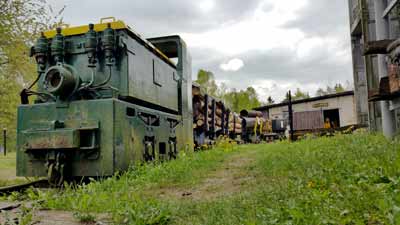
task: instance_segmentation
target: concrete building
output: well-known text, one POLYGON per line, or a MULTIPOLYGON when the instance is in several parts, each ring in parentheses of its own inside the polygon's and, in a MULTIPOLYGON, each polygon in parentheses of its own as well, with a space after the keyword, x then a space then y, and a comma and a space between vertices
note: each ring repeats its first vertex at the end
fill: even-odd
MULTIPOLYGON (((293 109, 294 119, 294 130, 310 130, 319 129, 324 127, 324 123, 329 117, 329 121, 336 127, 344 127, 358 124, 355 103, 354 91, 349 91, 340 93, 292 101, 293 109)), ((254 109, 263 112, 263 117, 273 120, 283 120, 287 121, 289 116, 288 111, 288 103, 281 103, 270 105, 254 109)))
POLYGON ((357 120, 358 124, 367 125, 372 131, 383 131, 387 137, 393 137, 399 129, 400 125, 399 120, 400 116, 394 99, 384 99, 382 98, 378 101, 371 101, 373 93, 379 92, 382 86, 382 80, 388 77, 388 63, 385 53, 373 51, 373 47, 383 43, 390 43, 394 40, 400 37, 400 31, 399 16, 400 9, 399 0, 348 0, 350 20, 350 27, 354 76, 355 96, 357 120))

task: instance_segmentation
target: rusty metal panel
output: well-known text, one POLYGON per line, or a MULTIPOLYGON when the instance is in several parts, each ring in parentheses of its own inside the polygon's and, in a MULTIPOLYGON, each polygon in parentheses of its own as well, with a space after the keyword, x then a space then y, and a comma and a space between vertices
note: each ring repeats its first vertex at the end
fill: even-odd
POLYGON ((294 130, 298 131, 301 130, 310 130, 319 129, 323 128, 324 123, 322 111, 308 111, 304 112, 296 112, 293 114, 294 126, 294 130))
POLYGON ((400 70, 399 66, 398 66, 394 64, 389 64, 389 83, 390 91, 391 93, 395 93, 400 91, 400 70))
POLYGON ((37 150, 54 149, 70 149, 79 148, 80 143, 79 134, 78 130, 66 129, 61 130, 41 131, 31 131, 23 132, 24 138, 24 143, 23 145, 26 150, 32 150, 39 149, 37 150))

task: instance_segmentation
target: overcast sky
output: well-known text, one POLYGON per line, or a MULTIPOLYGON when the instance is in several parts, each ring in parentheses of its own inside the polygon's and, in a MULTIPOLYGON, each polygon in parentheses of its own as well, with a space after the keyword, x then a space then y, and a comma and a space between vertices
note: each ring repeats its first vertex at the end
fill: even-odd
POLYGON ((78 25, 98 22, 100 17, 113 16, 124 21, 136 31, 146 38, 150 37, 177 34, 181 35, 187 44, 193 60, 193 73, 194 79, 199 68, 212 71, 219 83, 223 82, 230 88, 242 89, 251 86, 255 87, 263 101, 270 95, 277 100, 281 100, 288 89, 296 90, 297 86, 313 95, 319 87, 323 87, 340 82, 344 84, 348 81, 352 84, 352 70, 347 1, 343 0, 199 0, 192 1, 182 0, 51 0, 56 9, 65 5, 64 21, 72 25, 78 25))

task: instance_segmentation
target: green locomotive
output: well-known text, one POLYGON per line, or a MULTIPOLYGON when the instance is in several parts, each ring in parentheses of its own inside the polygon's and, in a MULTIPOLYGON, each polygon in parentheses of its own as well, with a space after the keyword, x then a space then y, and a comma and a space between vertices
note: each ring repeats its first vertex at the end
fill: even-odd
POLYGON ((110 176, 119 171, 126 170, 131 166, 142 162, 175 158, 180 150, 193 151, 193 135, 191 59, 184 42, 179 36, 158 37, 145 40, 121 21, 109 18, 97 24, 75 27, 69 27, 43 33, 31 51, 31 55, 36 59, 38 75, 36 90, 26 89, 21 92, 21 105, 18 109, 17 144, 17 175, 29 177, 34 176, 47 176, 51 182, 59 184, 67 177, 87 177, 110 176), (33 104, 29 104, 30 95, 35 95, 33 104))

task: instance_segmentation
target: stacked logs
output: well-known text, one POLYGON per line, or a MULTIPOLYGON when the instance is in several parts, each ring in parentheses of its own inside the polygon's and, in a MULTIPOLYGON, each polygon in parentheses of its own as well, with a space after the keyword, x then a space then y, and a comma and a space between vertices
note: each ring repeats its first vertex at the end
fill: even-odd
POLYGON ((262 112, 258 111, 254 111, 242 110, 240 113, 241 118, 243 119, 243 124, 241 124, 245 127, 246 131, 250 131, 249 132, 256 130, 258 132, 260 132, 260 128, 263 129, 264 125, 264 124, 266 121, 264 120, 262 112))
POLYGON ((200 85, 193 84, 192 89, 193 111, 193 120, 194 134, 195 144, 201 145, 204 143, 209 143, 214 140, 221 136, 228 136, 235 139, 242 134, 242 120, 238 114, 232 112, 227 108, 223 102, 216 99, 208 95, 201 93, 200 85))
POLYGON ((247 110, 243 110, 240 112, 240 116, 243 117, 251 118, 255 118, 257 117, 262 118, 263 116, 262 112, 258 111, 251 111, 247 110))
POLYGON ((262 112, 257 111, 253 111, 243 110, 240 113, 241 118, 243 119, 242 124, 244 131, 242 136, 242 140, 248 143, 258 143, 261 139, 264 132, 263 129, 265 122, 262 112))
POLYGON ((226 125, 226 111, 223 103, 207 95, 193 95, 193 125, 195 129, 205 128, 206 131, 217 132, 222 132, 226 125))
POLYGON ((232 135, 237 135, 242 134, 242 120, 238 114, 234 113, 231 112, 229 115, 229 133, 232 135))
MULTIPOLYGON (((226 124, 226 110, 224 105, 222 101, 218 101, 214 100, 212 101, 215 102, 215 116, 215 132, 222 133, 224 133, 224 131, 226 124)), ((213 102, 211 105, 211 109, 213 109, 213 102)), ((208 122, 211 122, 212 124, 212 120, 208 122)))
POLYGON ((258 111, 254 111, 242 110, 241 112, 241 116, 246 122, 246 129, 254 129, 256 122, 259 129, 261 126, 262 133, 272 133, 272 121, 264 118, 262 112, 258 111))
POLYGON ((193 98, 193 125, 194 129, 201 128, 204 126, 205 122, 204 108, 205 106, 204 100, 204 96, 200 95, 194 95, 193 98))
POLYGON ((220 135, 224 135, 228 131, 227 127, 228 123, 228 111, 225 107, 222 101, 219 101, 212 97, 208 95, 203 95, 199 85, 193 84, 192 89, 193 111, 193 128, 199 132, 205 132, 207 137, 212 139, 220 135))

